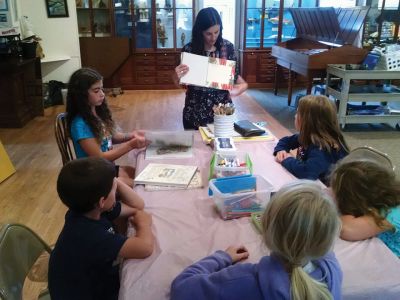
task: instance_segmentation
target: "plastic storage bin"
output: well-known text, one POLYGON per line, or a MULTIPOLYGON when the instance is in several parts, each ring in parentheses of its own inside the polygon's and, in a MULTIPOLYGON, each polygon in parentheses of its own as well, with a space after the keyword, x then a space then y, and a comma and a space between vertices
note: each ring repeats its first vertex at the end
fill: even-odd
POLYGON ((229 219, 237 218, 251 215, 251 213, 263 211, 270 199, 271 193, 274 188, 272 184, 263 177, 258 175, 245 175, 239 176, 213 179, 209 181, 209 194, 213 199, 222 218, 226 220, 229 219))
POLYGON ((209 179, 214 178, 237 176, 241 175, 252 174, 252 163, 249 154, 245 152, 241 151, 232 151, 220 152, 216 151, 213 156, 210 163, 210 170, 209 179), (221 161, 227 162, 223 165, 221 165, 221 161))

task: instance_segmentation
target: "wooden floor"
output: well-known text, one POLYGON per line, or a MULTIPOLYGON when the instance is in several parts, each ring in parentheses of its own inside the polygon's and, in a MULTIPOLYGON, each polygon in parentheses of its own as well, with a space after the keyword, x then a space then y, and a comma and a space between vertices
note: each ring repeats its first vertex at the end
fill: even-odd
MULTIPOLYGON (((57 114, 65 110, 64 105, 46 108, 44 117, 37 117, 21 129, 0 129, 0 139, 4 145, 17 171, 16 173, 0 184, 0 223, 17 222, 27 225, 34 230, 46 241, 50 244, 54 244, 64 223, 64 216, 66 209, 57 196, 56 187, 56 180, 62 164, 61 159, 54 136, 54 121, 57 114)), ((108 102, 116 122, 123 130, 140 129, 183 129, 181 120, 182 110, 184 103, 184 94, 182 90, 172 90, 170 91, 127 91, 122 95, 115 98, 109 97, 108 102)), ((288 130, 283 127, 246 94, 233 99, 237 110, 236 119, 248 119, 254 121, 267 121, 271 131, 278 137, 288 134, 288 130)), ((127 158, 121 158, 119 163, 125 162, 127 158)))

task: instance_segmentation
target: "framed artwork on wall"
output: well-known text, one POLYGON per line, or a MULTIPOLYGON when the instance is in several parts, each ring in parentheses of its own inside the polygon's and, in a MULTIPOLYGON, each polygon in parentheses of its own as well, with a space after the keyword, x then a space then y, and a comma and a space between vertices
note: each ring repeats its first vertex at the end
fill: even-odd
POLYGON ((54 18, 69 17, 67 2, 67 0, 45 0, 48 18, 54 18))

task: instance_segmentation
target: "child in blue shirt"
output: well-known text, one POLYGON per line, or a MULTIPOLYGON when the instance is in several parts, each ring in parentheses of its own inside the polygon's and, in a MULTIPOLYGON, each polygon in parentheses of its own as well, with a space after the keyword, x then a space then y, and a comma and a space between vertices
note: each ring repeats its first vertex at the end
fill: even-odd
POLYGON ((176 277, 171 286, 171 300, 201 299, 236 300, 249 299, 253 300, 266 299, 341 299, 341 292, 342 274, 339 264, 331 250, 334 241, 338 234, 340 224, 336 209, 331 199, 326 196, 317 183, 303 180, 283 187, 273 196, 262 217, 262 234, 265 244, 271 251, 271 255, 263 257, 258 264, 234 264, 250 256, 245 246, 232 246, 224 251, 219 251, 186 268, 183 272, 176 277))
POLYGON ((331 177, 331 187, 336 199, 339 210, 342 214, 341 218, 342 222, 341 238, 351 241, 355 241, 367 239, 376 236, 381 239, 396 256, 400 257, 400 182, 396 177, 392 169, 385 166, 381 163, 371 160, 365 159, 349 160, 347 158, 343 162, 339 162, 332 172, 331 177))
MULTIPOLYGON (((110 161, 114 161, 135 148, 140 148, 145 147, 148 143, 145 139, 143 131, 133 131, 129 133, 123 133, 118 131, 109 110, 103 89, 103 77, 96 71, 89 68, 81 68, 73 73, 69 81, 67 97, 67 121, 77 158, 91 156, 102 157, 110 161), (113 144, 120 144, 115 148, 113 144)), ((117 170, 117 177, 121 178, 128 185, 133 186, 134 168, 130 166, 120 166, 117 170)))
POLYGON ((349 153, 348 147, 340 130, 337 118, 337 112, 335 104, 325 96, 321 95, 308 95, 300 99, 299 104, 295 118, 295 128, 300 133, 285 137, 279 140, 277 145, 274 150, 274 156, 276 156, 276 161, 298 178, 303 179, 310 179, 314 180, 319 179, 326 184, 328 181, 326 177, 332 165, 349 153), (289 151, 297 149, 296 156, 292 155, 289 151))
POLYGON ((143 211, 144 202, 131 188, 116 178, 114 165, 105 159, 92 157, 74 160, 65 165, 60 172, 57 183, 57 191, 63 203, 69 208, 65 217, 65 223, 50 257, 48 274, 50 295, 52 300, 67 299, 86 299, 106 300, 117 299, 119 290, 119 263, 122 258, 144 258, 152 254, 153 248, 153 235, 151 229, 151 216, 143 211), (129 220, 136 229, 136 235, 128 238, 123 234, 115 232, 113 222, 120 220, 129 220), (116 201, 116 193, 117 191, 121 201, 116 201))

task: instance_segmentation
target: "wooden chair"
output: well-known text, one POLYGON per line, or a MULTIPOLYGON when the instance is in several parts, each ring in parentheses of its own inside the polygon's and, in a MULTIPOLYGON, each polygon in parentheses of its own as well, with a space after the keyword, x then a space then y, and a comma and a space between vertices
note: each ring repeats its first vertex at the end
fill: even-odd
MULTIPOLYGON (((22 299, 22 292, 25 279, 32 272, 32 268, 43 253, 51 254, 51 248, 34 232, 26 226, 19 224, 7 224, 1 227, 0 232, 0 299, 5 300, 13 300, 22 299)), ((39 299, 50 299, 47 289, 39 295, 39 299)), ((47 282, 45 278, 43 282, 47 282)))
POLYGON ((61 154, 63 165, 72 160, 76 158, 73 148, 75 148, 71 144, 70 135, 67 126, 66 119, 67 113, 61 113, 57 115, 55 122, 55 135, 58 146, 59 149, 61 154))

